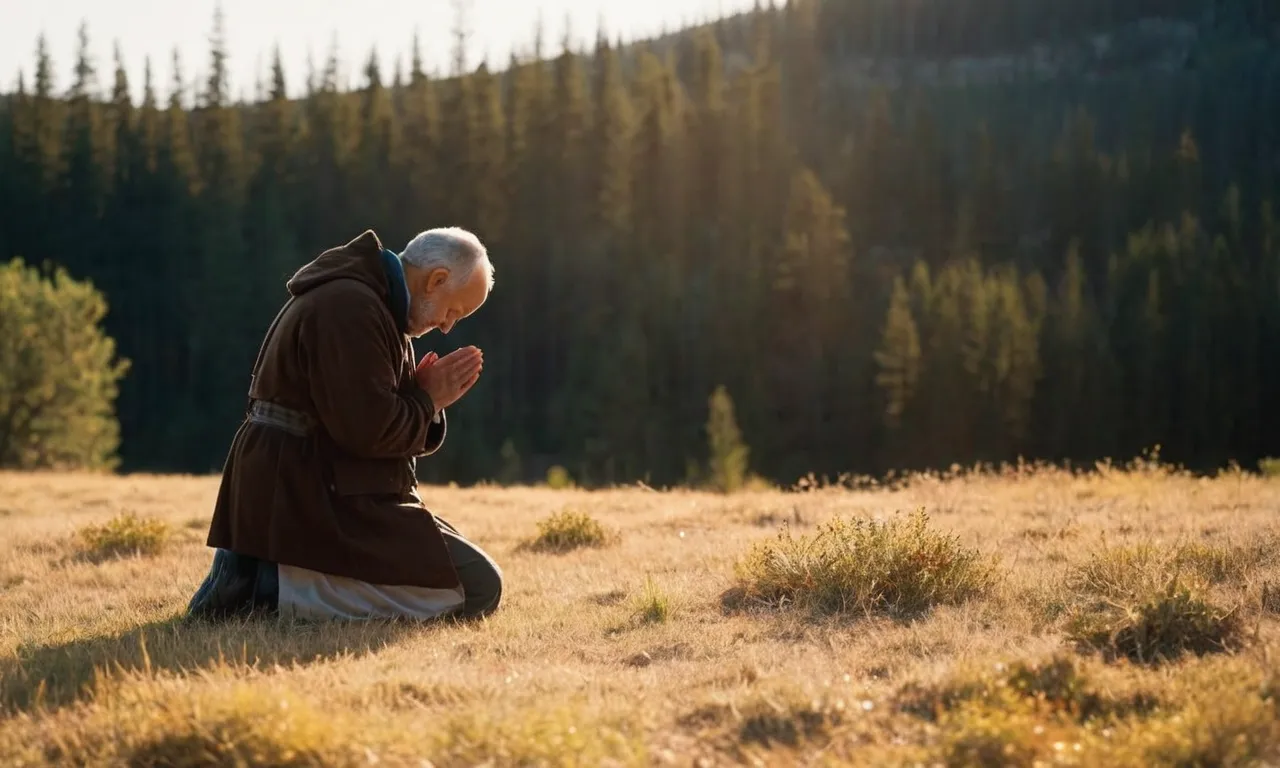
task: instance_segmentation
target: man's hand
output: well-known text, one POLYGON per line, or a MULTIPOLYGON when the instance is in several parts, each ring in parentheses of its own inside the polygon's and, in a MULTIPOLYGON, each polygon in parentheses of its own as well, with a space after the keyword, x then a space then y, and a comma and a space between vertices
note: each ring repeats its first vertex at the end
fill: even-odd
POLYGON ((459 349, 440 359, 433 351, 425 356, 416 369, 415 376, 418 386, 426 392, 431 399, 437 411, 442 410, 458 401, 477 381, 483 366, 482 352, 477 348, 473 346, 459 349))

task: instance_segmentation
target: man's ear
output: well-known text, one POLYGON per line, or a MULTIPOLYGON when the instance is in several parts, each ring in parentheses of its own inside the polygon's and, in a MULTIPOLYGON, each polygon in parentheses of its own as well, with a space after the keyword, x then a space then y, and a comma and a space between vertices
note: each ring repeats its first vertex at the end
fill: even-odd
POLYGON ((447 269, 443 268, 435 268, 427 276, 426 289, 430 294, 440 289, 449 280, 449 273, 447 269))

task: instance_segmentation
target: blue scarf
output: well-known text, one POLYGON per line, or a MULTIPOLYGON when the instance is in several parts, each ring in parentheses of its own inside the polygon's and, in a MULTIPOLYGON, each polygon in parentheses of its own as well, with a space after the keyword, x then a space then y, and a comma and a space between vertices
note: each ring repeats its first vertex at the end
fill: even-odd
POLYGON ((397 254, 390 250, 384 248, 382 252, 382 258, 388 281, 388 302, 393 316, 402 335, 407 335, 407 326, 410 301, 410 295, 402 264, 397 254))

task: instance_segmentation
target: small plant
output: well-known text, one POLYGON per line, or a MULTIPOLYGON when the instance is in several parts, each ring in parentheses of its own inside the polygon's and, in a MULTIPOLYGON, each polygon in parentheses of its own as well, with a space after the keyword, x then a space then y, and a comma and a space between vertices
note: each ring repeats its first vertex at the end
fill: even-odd
POLYGON ((1036 701, 1044 710, 1082 724, 1098 717, 1123 717, 1152 711, 1157 705, 1156 697, 1144 692, 1122 695, 1094 684, 1075 657, 1060 654, 1044 660, 1019 660, 1009 664, 1001 664, 977 674, 962 673, 935 685, 907 684, 897 695, 897 705, 900 710, 928 720, 936 720, 970 702, 977 702, 993 708, 1008 708, 1016 701, 1036 701))
POLYGON ((865 612, 901 617, 918 614, 938 604, 958 604, 986 594, 997 580, 996 562, 960 545, 956 538, 930 530, 928 514, 919 509, 906 520, 896 519, 881 523, 858 519, 838 519, 821 527, 814 537, 795 537, 785 528, 775 540, 759 543, 737 567, 741 598, 776 606, 797 605, 822 613, 865 612))
POLYGON ((1023 700, 1014 700, 1000 706, 991 706, 983 702, 967 702, 943 717, 940 748, 943 765, 948 767, 975 766, 1023 766, 1038 765, 1053 751, 1050 745, 1056 742, 1065 744, 1069 729, 1053 719, 1045 717, 1035 703, 1023 700))
POLYGON ((553 490, 565 490, 572 489, 575 484, 570 474, 563 466, 555 465, 548 469, 546 477, 546 483, 549 488, 553 490))
POLYGON ((1259 460, 1258 465, 1260 474, 1269 478, 1280 478, 1280 457, 1269 457, 1259 460))
POLYGON ((1196 543, 1164 548, 1145 543, 1102 550, 1068 576, 1067 585, 1073 597, 1066 630, 1068 638, 1080 647, 1100 651, 1109 659, 1123 658, 1154 665, 1190 653, 1197 655, 1226 650, 1240 638, 1244 625, 1235 608, 1217 604, 1210 593, 1210 584, 1243 583, 1252 569, 1273 559, 1275 540, 1268 538, 1246 545, 1219 546, 1196 543))
POLYGON ((541 551, 562 552, 585 547, 601 547, 612 543, 617 535, 607 530, 597 521, 586 513, 573 510, 564 510, 554 514, 538 523, 538 534, 529 546, 535 550, 541 551))
POLYGON ((644 591, 635 603, 633 615, 639 622, 649 624, 667 622, 672 615, 672 603, 669 597, 659 588, 654 583, 651 578, 647 578, 644 591))
POLYGON ((171 534, 171 529, 165 521, 149 518, 140 518, 130 511, 121 514, 101 525, 88 525, 80 529, 76 535, 84 551, 84 555, 92 561, 132 555, 155 555, 162 551, 171 534))
POLYGON ((1079 607, 1068 622, 1067 637, 1082 647, 1101 651, 1107 659, 1125 658, 1144 664, 1154 664, 1177 658, 1188 652, 1197 655, 1228 650, 1243 633, 1243 624, 1235 610, 1219 606, 1209 598, 1202 587, 1174 576, 1162 589, 1099 601, 1079 607))
POLYGON ((741 720, 738 726, 738 738, 742 743, 757 745, 769 749, 781 746, 796 748, 811 742, 821 743, 830 739, 832 730, 845 721, 845 703, 840 700, 811 700, 794 693, 783 693, 776 696, 763 697, 745 703, 735 708, 741 720))

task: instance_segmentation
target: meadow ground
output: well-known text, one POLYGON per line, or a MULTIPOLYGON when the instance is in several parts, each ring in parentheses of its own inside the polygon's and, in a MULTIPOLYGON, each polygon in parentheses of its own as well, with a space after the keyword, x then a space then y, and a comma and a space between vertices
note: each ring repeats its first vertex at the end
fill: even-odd
POLYGON ((501 611, 481 624, 289 624, 260 620, 215 627, 185 625, 177 619, 212 558, 203 543, 217 480, 209 478, 0 474, 0 764, 9 765, 918 765, 1280 765, 1280 682, 1272 656, 1280 641, 1280 481, 1237 472, 1202 479, 1145 464, 1079 476, 1045 469, 914 477, 891 485, 721 496, 690 492, 423 488, 428 505, 490 551, 504 568, 508 586, 501 611), (550 515, 583 512, 605 528, 600 545, 558 550, 526 546, 550 515), (928 514, 927 530, 827 529, 833 519, 901 520, 920 507, 928 514), (138 517, 133 526, 93 529, 127 512, 138 517))

